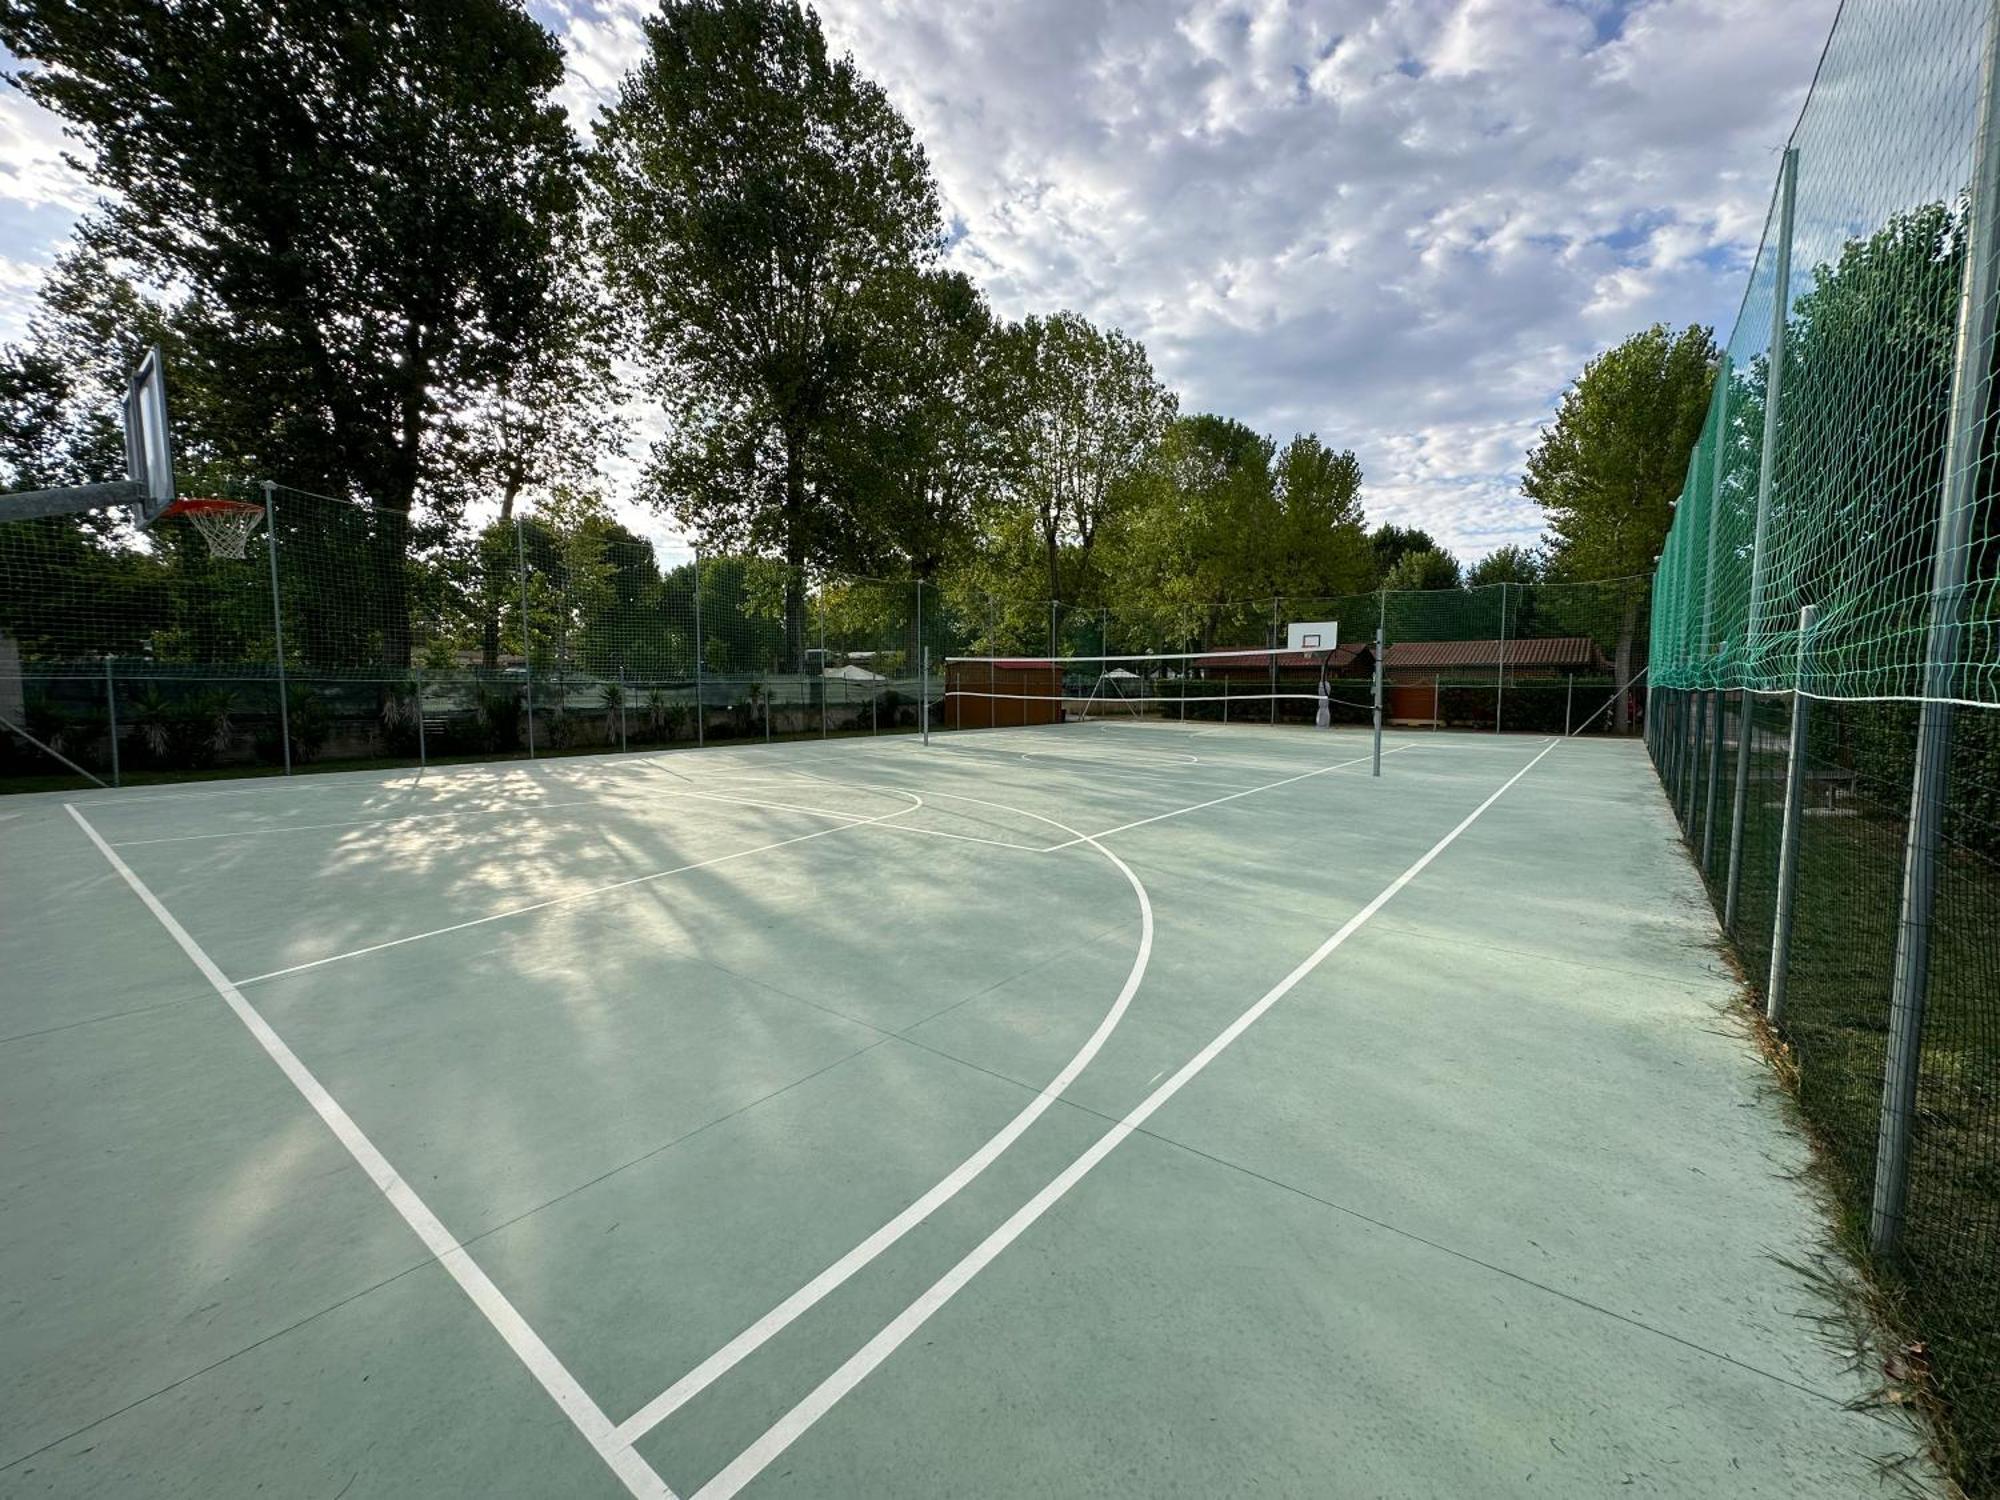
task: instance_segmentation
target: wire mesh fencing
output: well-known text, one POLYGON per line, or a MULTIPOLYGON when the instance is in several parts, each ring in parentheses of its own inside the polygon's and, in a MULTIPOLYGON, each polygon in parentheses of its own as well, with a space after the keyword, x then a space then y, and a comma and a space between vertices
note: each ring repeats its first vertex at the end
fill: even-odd
POLYGON ((1802 1109, 1820 1137, 1850 1243, 1872 1262, 1906 1347, 1897 1367, 1938 1422, 1941 1457, 1970 1494, 2000 1495, 2000 834, 2000 510, 1995 503, 1994 363, 2000 315, 2000 29, 1986 0, 1869 0, 1845 6, 1776 177, 1767 224, 1655 578, 1649 744, 1666 792, 1729 937, 1789 1057, 1802 1109))

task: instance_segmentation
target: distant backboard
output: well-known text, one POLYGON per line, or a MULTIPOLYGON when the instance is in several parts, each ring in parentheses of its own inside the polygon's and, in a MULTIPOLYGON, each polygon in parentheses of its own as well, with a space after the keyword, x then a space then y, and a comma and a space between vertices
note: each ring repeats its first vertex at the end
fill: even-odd
POLYGON ((1286 650, 1294 651, 1321 649, 1331 649, 1339 643, 1338 622, 1326 621, 1322 622, 1296 622, 1287 624, 1286 650))
POLYGON ((129 479, 142 487, 144 493, 138 505, 141 524, 150 524, 175 497, 172 448, 163 361, 157 347, 149 350, 131 377, 124 403, 125 437, 129 479))

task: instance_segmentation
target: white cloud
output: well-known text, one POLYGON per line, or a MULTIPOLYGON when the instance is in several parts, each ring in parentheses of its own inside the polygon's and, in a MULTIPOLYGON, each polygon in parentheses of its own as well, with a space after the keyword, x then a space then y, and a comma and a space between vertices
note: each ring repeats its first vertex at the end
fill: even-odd
MULTIPOLYGON (((1426 525, 1469 557, 1538 532, 1535 510, 1518 495, 1518 465, 1563 385, 1591 354, 1653 320, 1726 322, 1735 309, 1782 145, 1810 78, 1837 0, 990 0, 821 0, 829 35, 889 90, 928 148, 956 236, 950 254, 1009 316, 1067 306, 1141 337, 1188 409, 1226 411, 1280 438, 1310 428, 1361 455, 1371 516, 1426 525)), ((562 101, 584 128, 642 49, 637 0, 548 0, 536 8, 571 50, 562 101)), ((60 133, 44 112, 0 91, 0 200, 77 212, 89 193, 59 162, 60 133)), ((14 284, 0 280, 0 335, 19 328, 14 284)), ((20 264, 53 248, 0 242, 20 264)), ((645 529, 679 546, 657 517, 645 529)))

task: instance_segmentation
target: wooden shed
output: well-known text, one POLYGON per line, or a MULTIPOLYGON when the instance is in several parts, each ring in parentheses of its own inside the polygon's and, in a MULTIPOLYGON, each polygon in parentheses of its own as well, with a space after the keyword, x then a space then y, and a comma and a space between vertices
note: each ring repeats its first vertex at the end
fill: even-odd
POLYGON ((1025 658, 996 660, 947 660, 943 724, 953 730, 1052 724, 1063 721, 1063 682, 1062 664, 1048 659, 1025 658))

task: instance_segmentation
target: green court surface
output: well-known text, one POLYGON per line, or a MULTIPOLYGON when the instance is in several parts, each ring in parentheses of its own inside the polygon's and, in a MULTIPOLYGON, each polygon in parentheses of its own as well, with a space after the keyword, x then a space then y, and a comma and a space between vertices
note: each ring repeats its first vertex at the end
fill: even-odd
POLYGON ((14 798, 0 804, 0 1086, 7 1141, 0 1198, 0 1494, 325 1496, 1872 1495, 1908 1432, 1850 1405, 1871 1383, 1822 1336, 1815 1290, 1794 1270, 1825 1238, 1778 1095, 1737 1025, 1708 910, 1639 742, 1392 734, 1376 780, 1357 733, 1133 723, 899 738, 14 798))

